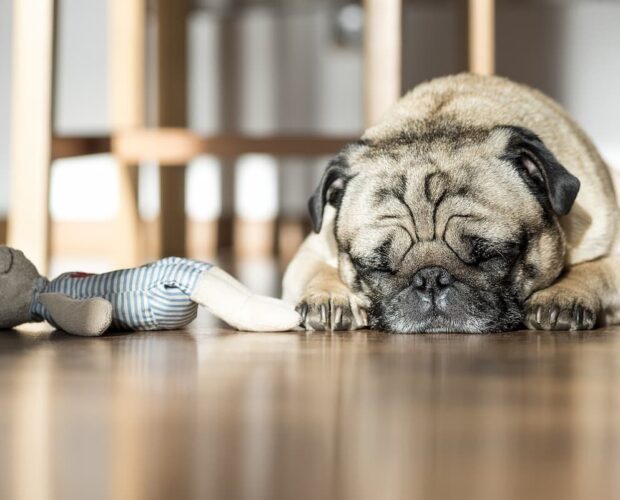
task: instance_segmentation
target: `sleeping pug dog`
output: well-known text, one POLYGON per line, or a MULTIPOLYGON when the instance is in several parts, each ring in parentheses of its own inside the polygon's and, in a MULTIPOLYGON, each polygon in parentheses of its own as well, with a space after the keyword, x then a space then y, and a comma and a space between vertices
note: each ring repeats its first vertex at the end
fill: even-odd
POLYGON ((330 162, 309 204, 314 229, 292 261, 284 277, 284 298, 297 303, 308 329, 337 330, 370 327, 395 332, 479 332, 506 331, 525 325, 536 330, 587 329, 620 321, 620 260, 617 233, 618 207, 609 170, 589 139, 555 102, 537 91, 502 78, 464 74, 437 79, 418 86, 400 100, 377 125, 367 129, 360 141, 350 145, 330 162))

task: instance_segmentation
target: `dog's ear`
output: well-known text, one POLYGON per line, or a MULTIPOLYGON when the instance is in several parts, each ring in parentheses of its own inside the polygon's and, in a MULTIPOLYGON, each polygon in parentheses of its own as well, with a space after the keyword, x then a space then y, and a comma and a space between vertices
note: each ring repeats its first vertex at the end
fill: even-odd
POLYGON ((527 128, 512 126, 503 126, 498 128, 508 129, 510 135, 506 155, 511 162, 519 168, 533 183, 544 191, 554 212, 558 215, 565 215, 570 212, 580 188, 580 181, 564 167, 536 134, 527 128))
POLYGON ((343 152, 332 159, 328 164, 325 170, 318 186, 310 198, 308 204, 311 219, 314 231, 318 233, 322 227, 323 215, 326 203, 338 208, 340 206, 348 178, 349 167, 343 152))

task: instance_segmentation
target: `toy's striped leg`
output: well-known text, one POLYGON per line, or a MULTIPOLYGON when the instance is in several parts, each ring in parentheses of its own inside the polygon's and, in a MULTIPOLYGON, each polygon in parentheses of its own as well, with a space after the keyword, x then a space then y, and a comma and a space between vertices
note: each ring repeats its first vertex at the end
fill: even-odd
POLYGON ((102 298, 74 299, 66 295, 58 293, 43 293, 39 295, 39 299, 49 314, 54 324, 68 333, 83 336, 98 336, 102 334, 110 327, 112 320, 112 304, 107 300, 102 298))

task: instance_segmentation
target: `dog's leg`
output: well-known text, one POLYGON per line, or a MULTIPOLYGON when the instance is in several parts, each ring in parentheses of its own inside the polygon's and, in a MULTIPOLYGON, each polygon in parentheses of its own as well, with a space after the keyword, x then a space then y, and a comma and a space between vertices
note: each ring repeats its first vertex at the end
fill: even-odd
POLYGON ((302 325, 311 330, 351 330, 367 327, 367 317, 363 302, 341 281, 337 268, 337 249, 333 231, 334 217, 333 208, 328 206, 325 210, 324 222, 320 233, 308 236, 286 270, 283 282, 283 299, 296 305, 303 318, 302 325))
POLYGON ((526 303, 525 324, 528 328, 548 330, 581 330, 620 322, 620 256, 612 256, 570 267, 552 286, 534 293, 526 303))

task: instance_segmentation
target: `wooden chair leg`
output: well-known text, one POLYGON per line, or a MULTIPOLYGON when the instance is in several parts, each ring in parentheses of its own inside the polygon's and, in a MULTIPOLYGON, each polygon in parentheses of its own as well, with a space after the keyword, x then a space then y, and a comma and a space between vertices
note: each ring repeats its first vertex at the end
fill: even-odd
POLYGON ((473 73, 485 75, 490 75, 494 73, 495 69, 495 0, 469 0, 469 27, 469 70, 473 73))
MULTIPOLYGON (((187 23, 190 3, 186 0, 159 0, 157 12, 158 40, 158 126, 186 127, 187 123, 187 23)), ((185 168, 180 166, 160 167, 160 255, 165 256, 186 256, 185 179, 185 168)))
MULTIPOLYGON (((145 0, 110 0, 109 28, 110 96, 112 137, 115 131, 144 126, 145 61, 145 47, 146 9, 145 0)), ((118 217, 119 251, 115 258, 117 266, 124 267, 135 266, 141 259, 141 227, 139 214, 137 189, 138 181, 137 166, 119 162, 118 168, 119 182, 119 212, 118 217)), ((114 154, 114 140, 112 140, 112 151, 114 154)))
MULTIPOLYGON (((220 101, 219 112, 219 122, 224 132, 237 131, 239 127, 239 105, 240 85, 239 36, 237 26, 232 16, 223 16, 220 24, 218 45, 219 49, 219 79, 217 83, 220 90, 218 97, 220 101)), ((235 239, 235 225, 236 221, 235 210, 236 157, 220 157, 221 170, 220 183, 221 213, 217 223, 217 251, 219 256, 230 255, 238 245, 235 239)))
POLYGON ((46 273, 49 254, 49 177, 53 116, 55 0, 20 0, 13 3, 14 14, 13 23, 12 78, 11 159, 10 198, 7 244, 20 248, 31 259, 42 273, 46 273))
POLYGON ((364 0, 365 17, 364 48, 364 108, 366 125, 373 125, 381 116, 401 96, 402 78, 402 0, 364 0))

